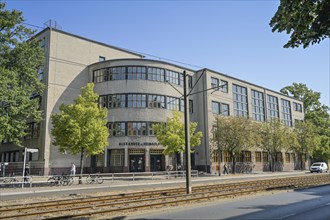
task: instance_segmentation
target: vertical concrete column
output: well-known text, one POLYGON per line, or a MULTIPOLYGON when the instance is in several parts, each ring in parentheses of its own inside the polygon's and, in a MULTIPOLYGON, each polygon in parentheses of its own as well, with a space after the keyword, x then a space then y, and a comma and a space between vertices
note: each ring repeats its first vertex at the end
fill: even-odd
POLYGON ((125 146, 125 150, 124 159, 125 157, 124 162, 124 171, 127 172, 130 170, 128 168, 129 164, 128 166, 129 155, 128 150, 128 146, 125 146))
POLYGON ((150 149, 148 146, 145 150, 145 170, 146 172, 150 172, 150 149))

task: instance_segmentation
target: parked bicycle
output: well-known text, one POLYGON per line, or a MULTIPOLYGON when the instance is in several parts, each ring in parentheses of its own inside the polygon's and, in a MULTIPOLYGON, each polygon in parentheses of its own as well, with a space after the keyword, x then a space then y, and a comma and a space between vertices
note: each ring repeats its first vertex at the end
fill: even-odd
POLYGON ((57 186, 64 185, 62 186, 72 185, 73 183, 73 177, 68 175, 60 175, 56 176, 53 176, 48 179, 47 182, 49 186, 57 186))
POLYGON ((96 174, 89 174, 86 178, 86 180, 87 184, 91 184, 95 183, 102 184, 104 180, 103 179, 102 177, 96 174))

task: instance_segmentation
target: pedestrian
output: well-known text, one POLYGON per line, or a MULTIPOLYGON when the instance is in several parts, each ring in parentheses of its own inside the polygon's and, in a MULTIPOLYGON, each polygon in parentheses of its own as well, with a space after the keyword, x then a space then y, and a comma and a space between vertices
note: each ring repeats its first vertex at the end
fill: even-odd
POLYGON ((24 172, 24 182, 28 182, 28 180, 30 175, 30 171, 29 164, 26 164, 24 172))
POLYGON ((75 164, 73 162, 70 170, 70 175, 75 176, 76 170, 75 164))
POLYGON ((228 174, 228 168, 227 164, 224 164, 224 174, 228 174))

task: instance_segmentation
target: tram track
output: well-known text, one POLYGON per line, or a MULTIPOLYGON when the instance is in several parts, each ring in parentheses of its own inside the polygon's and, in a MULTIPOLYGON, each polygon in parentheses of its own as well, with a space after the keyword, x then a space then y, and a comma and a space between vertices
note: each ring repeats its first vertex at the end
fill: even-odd
POLYGON ((75 199, 60 200, 25 204, 20 204, 0 207, 0 219, 70 219, 103 215, 114 215, 121 212, 162 207, 166 206, 184 204, 227 197, 232 197, 264 191, 287 188, 301 188, 326 184, 330 184, 330 174, 318 174, 320 175, 288 177, 284 177, 271 179, 253 180, 231 183, 227 183, 204 185, 192 187, 193 194, 186 194, 185 188, 174 188, 159 190, 135 192, 131 193, 123 193, 115 195, 97 196, 75 199))

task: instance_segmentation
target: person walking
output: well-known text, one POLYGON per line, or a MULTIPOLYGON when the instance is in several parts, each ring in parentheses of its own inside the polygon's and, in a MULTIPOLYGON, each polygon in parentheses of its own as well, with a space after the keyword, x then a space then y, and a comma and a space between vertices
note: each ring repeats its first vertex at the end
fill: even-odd
POLYGON ((76 170, 75 164, 73 162, 70 170, 70 172, 71 176, 75 176, 76 170))
POLYGON ((224 164, 224 174, 228 174, 228 168, 227 164, 224 164))

